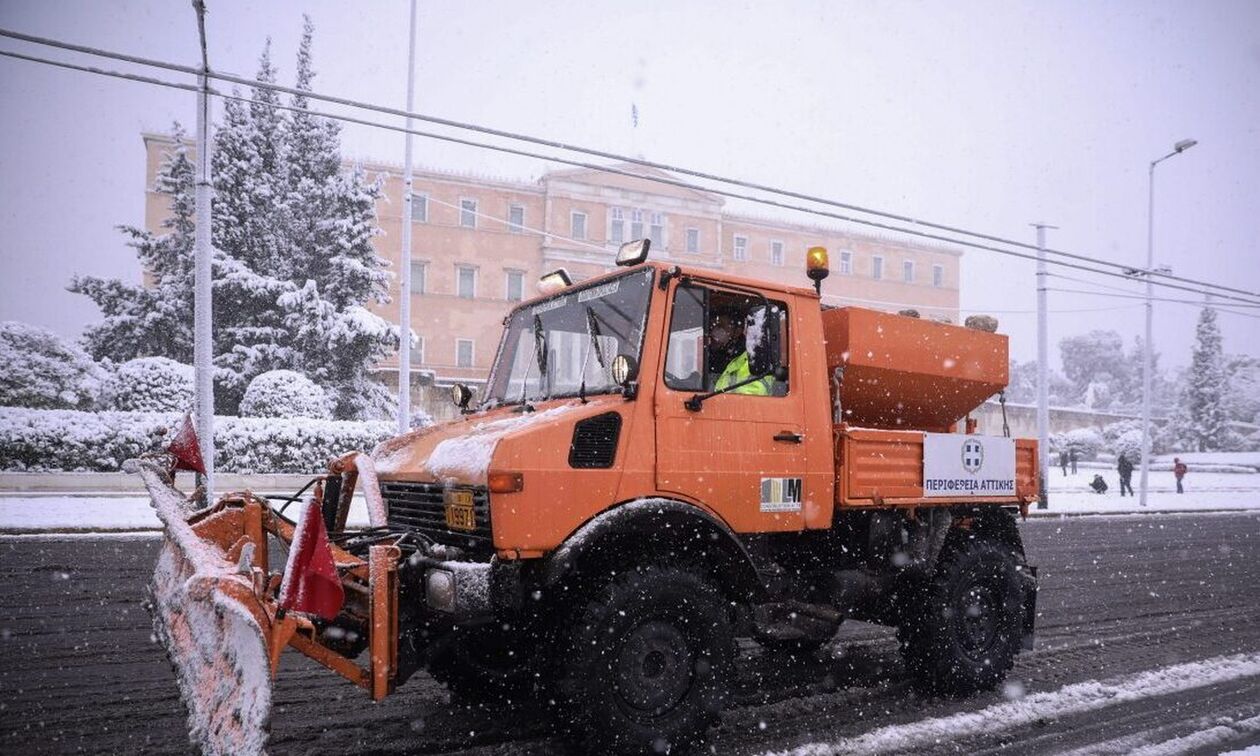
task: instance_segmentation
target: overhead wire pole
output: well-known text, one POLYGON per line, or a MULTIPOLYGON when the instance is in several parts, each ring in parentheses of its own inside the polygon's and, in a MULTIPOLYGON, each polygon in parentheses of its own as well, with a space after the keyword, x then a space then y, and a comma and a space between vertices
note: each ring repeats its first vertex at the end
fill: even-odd
MULTIPOLYGON (((410 428, 410 408, 411 314, 411 277, 413 178, 413 147, 412 120, 409 114, 404 120, 406 125, 403 190, 404 194, 400 260, 400 306, 398 396, 398 411, 397 422, 399 434, 404 433, 410 428)), ((415 50, 416 0, 410 0, 406 108, 407 113, 413 111, 415 50)))
POLYGON ((1047 275, 1045 233, 1046 229, 1056 229, 1057 227, 1042 223, 1034 223, 1037 233, 1038 258, 1037 263, 1037 343, 1038 365, 1037 394, 1037 410, 1036 414, 1039 450, 1038 457, 1040 488, 1037 509, 1048 509, 1049 429, 1048 385, 1048 348, 1047 275))
POLYGON ((209 69, 205 27, 205 0, 191 0, 196 13, 202 63, 197 100, 196 128, 197 156, 195 191, 194 280, 194 355, 197 427, 202 459, 205 467, 204 486, 206 501, 212 501, 214 492, 214 458, 215 454, 214 425, 212 309, 211 184, 211 166, 209 69))
POLYGON ((1145 338, 1143 346, 1142 436, 1142 442, 1140 450, 1140 483, 1139 502, 1142 507, 1147 506, 1150 452, 1150 423, 1153 365, 1153 309, 1154 241, 1154 188, 1155 168, 1161 162, 1181 153, 1198 143, 1192 139, 1185 139, 1176 143, 1172 152, 1160 158, 1150 162, 1148 173, 1148 238, 1146 267, 1144 271, 1146 300, 1145 307, 1145 338))

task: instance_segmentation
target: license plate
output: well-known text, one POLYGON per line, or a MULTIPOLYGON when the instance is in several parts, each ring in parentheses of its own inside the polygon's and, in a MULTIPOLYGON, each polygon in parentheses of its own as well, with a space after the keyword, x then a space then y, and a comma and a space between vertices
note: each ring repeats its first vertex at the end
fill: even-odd
POLYGON ((468 491, 448 491, 445 495, 445 520, 448 528, 467 531, 476 530, 476 517, 473 505, 473 494, 468 491))

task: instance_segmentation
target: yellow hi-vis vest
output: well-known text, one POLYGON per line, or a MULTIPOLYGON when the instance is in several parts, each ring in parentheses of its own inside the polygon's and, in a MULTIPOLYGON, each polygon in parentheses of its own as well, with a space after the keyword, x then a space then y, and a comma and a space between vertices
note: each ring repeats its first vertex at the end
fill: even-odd
MULTIPOLYGON (((715 384, 714 390, 721 391, 747 380, 752 376, 749 365, 749 358, 746 350, 730 361, 718 378, 715 384)), ((767 376, 760 379, 735 388, 729 393, 764 396, 770 395, 773 382, 773 378, 767 376)))

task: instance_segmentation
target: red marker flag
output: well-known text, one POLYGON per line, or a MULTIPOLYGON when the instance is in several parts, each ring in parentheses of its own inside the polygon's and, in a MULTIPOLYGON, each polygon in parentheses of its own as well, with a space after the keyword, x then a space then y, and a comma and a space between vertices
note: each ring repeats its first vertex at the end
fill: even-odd
POLYGON ((174 464, 172 470, 184 470, 196 472, 204 475, 206 472, 203 458, 200 451, 199 442, 190 414, 186 414, 179 430, 173 438, 167 448, 167 452, 174 458, 174 464))
POLYGON ((279 608, 312 614, 326 620, 335 619, 344 602, 344 590, 336 569, 321 510, 322 486, 317 484, 315 496, 306 504, 296 525, 294 539, 290 547, 279 597, 279 608))

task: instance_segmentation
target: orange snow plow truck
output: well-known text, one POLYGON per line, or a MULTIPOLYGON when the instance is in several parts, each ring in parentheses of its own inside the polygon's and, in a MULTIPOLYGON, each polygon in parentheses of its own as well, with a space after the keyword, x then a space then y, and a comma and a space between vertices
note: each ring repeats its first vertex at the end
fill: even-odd
POLYGON ((250 492, 228 494, 202 509, 172 487, 170 472, 153 460, 138 464, 168 532, 150 592, 157 634, 175 664, 195 744, 207 752, 259 752, 265 745, 272 679, 284 649, 295 649, 382 700, 421 669, 448 685, 453 695, 494 705, 517 697, 545 702, 578 750, 593 753, 679 752, 700 743, 731 694, 741 636, 781 652, 811 652, 829 641, 847 617, 896 627, 908 675, 921 691, 955 696, 997 686, 1033 638, 1037 571, 1027 563, 1017 523, 1039 491, 1036 441, 976 434, 970 412, 1006 387, 1007 337, 993 332, 857 308, 821 306, 818 290, 827 271, 825 249, 807 255, 812 287, 774 284, 647 260, 648 243, 624 244, 614 272, 573 285, 560 270, 539 282, 545 293, 509 312, 495 362, 477 403, 462 384, 453 388, 461 419, 417 430, 331 462, 290 515, 250 492), (365 501, 370 528, 347 529, 348 512, 365 501))

